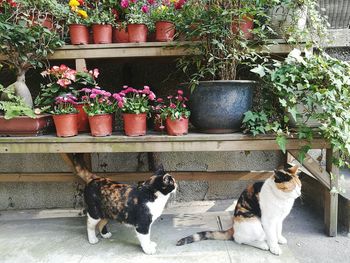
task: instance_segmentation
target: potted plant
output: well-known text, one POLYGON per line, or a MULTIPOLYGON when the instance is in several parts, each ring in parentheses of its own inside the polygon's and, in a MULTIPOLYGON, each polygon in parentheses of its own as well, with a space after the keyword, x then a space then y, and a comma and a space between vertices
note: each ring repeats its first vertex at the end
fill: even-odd
MULTIPOLYGON (((246 112, 244 122, 248 130, 256 134, 273 132, 278 134, 277 141, 281 148, 285 152, 286 136, 291 135, 295 132, 298 138, 310 141, 318 135, 328 140, 335 150, 339 150, 340 154, 339 165, 344 165, 350 153, 350 142, 348 132, 350 128, 349 122, 350 112, 350 102, 348 98, 350 91, 350 78, 349 80, 350 67, 349 63, 343 62, 324 53, 316 54, 312 54, 308 53, 303 57, 300 50, 294 49, 283 62, 274 62, 264 67, 260 66, 259 72, 266 85, 261 93, 261 97, 260 106, 253 111, 246 112), (310 119, 318 122, 319 124, 317 128, 307 125, 310 119), (291 127, 290 119, 294 120, 296 127, 291 127)), ((310 148, 307 144, 301 151, 300 160, 304 155, 310 148)))
POLYGON ((126 14, 125 17, 127 24, 127 28, 129 36, 129 42, 137 42, 141 43, 147 41, 148 28, 151 26, 150 11, 150 6, 149 1, 145 0, 140 0, 136 1, 130 0, 121 0, 121 6, 124 10, 126 14))
POLYGON ((329 25, 326 17, 321 15, 320 11, 319 2, 315 0, 276 0, 271 2, 268 14, 271 18, 269 24, 276 33, 277 37, 285 39, 289 43, 293 44, 305 43, 318 45, 323 41, 327 39, 327 29, 329 25))
POLYGON ((128 86, 124 86, 122 91, 114 95, 114 97, 118 102, 118 107, 122 110, 124 123, 124 131, 127 136, 141 136, 146 134, 146 124, 147 114, 149 113, 150 109, 149 101, 154 101, 156 97, 154 93, 150 89, 148 86, 144 86, 143 90, 138 90, 128 86))
POLYGON ((104 0, 104 5, 108 8, 110 8, 112 13, 114 17, 113 30, 112 39, 114 43, 125 43, 129 42, 129 35, 128 37, 126 18, 125 19, 126 12, 125 14, 126 9, 122 8, 120 0, 104 0))
POLYGON ((83 1, 74 0, 70 0, 68 4, 69 8, 64 9, 67 15, 66 19, 69 27, 69 31, 71 43, 72 45, 89 44, 89 35, 88 20, 88 16, 87 9, 88 11, 87 3, 83 1))
POLYGON ((175 1, 164 1, 158 0, 154 8, 152 8, 151 15, 152 18, 155 23, 155 37, 156 41, 165 42, 169 41, 173 41, 175 33, 175 27, 176 29, 175 23, 177 20, 179 13, 183 6, 186 2, 185 0, 175 1))
POLYGON ((255 82, 251 80, 238 80, 239 76, 237 72, 239 66, 249 66, 260 57, 252 46, 258 42, 261 43, 267 39, 267 29, 260 25, 260 21, 265 15, 263 6, 255 5, 256 1, 244 1, 244 8, 239 8, 243 1, 227 1, 219 0, 215 1, 201 1, 205 8, 196 16, 199 22, 194 31, 188 31, 185 37, 189 40, 195 37, 204 40, 188 46, 189 51, 197 55, 183 57, 178 60, 178 68, 189 76, 189 83, 182 85, 191 90, 189 107, 191 111, 191 122, 199 131, 211 133, 227 133, 237 131, 241 129, 241 122, 243 118, 243 114, 251 108, 252 104, 252 98, 255 82), (238 33, 232 30, 232 25, 237 19, 247 15, 250 14, 254 22, 257 26, 251 31, 254 35, 254 40, 247 39, 243 31, 238 33))
POLYGON ((14 87, 16 95, 20 96, 29 107, 33 107, 33 101, 32 96, 25 82, 25 74, 29 69, 43 66, 43 62, 51 52, 52 54, 56 48, 62 46, 63 42, 55 30, 50 30, 40 25, 34 25, 28 26, 29 21, 27 18, 31 11, 27 9, 22 9, 19 6, 3 9, 3 13, 0 17, 0 52, 4 57, 3 63, 8 65, 16 70, 17 81, 9 86, 14 87))
POLYGON ((14 87, 6 89, 0 84, 0 94, 5 93, 8 100, 4 101, 0 101, 0 136, 36 136, 41 134, 45 132, 51 123, 51 116, 46 114, 47 115, 41 115, 37 108, 35 111, 24 102, 23 98, 15 95, 14 87))
POLYGON ((83 101, 85 102, 85 106, 83 107, 88 116, 90 127, 92 137, 93 136, 99 137, 111 135, 113 130, 113 114, 116 110, 117 106, 116 107, 117 102, 113 100, 112 94, 104 90, 93 88, 95 89, 91 89, 85 88, 81 90, 86 94, 83 97, 83 101))
POLYGON ((95 1, 92 5, 90 19, 89 17, 89 21, 92 26, 93 38, 93 42, 96 44, 105 44, 112 43, 112 24, 114 24, 115 20, 115 18, 110 8, 106 7, 103 3, 99 1, 95 1))
POLYGON ((55 99, 55 105, 54 109, 50 112, 53 114, 53 118, 56 129, 56 133, 58 137, 70 137, 78 135, 78 120, 77 115, 78 117, 77 111, 73 105, 76 104, 77 98, 70 94, 65 94, 64 96, 60 96, 55 99))
POLYGON ((41 91, 35 100, 35 104, 39 107, 47 107, 52 109, 55 103, 55 98, 63 95, 67 93, 72 93, 75 97, 79 98, 79 102, 73 105, 78 111, 78 132, 85 132, 89 131, 89 124, 87 115, 83 109, 84 103, 81 99, 81 95, 79 92, 83 87, 92 88, 97 86, 96 80, 99 75, 98 69, 81 71, 77 71, 70 68, 63 64, 59 66, 53 66, 40 74, 49 80, 47 84, 41 84, 41 91))
POLYGON ((188 109, 186 104, 188 100, 187 98, 183 96, 183 90, 178 90, 176 95, 174 96, 171 95, 167 97, 167 101, 164 105, 160 110, 162 119, 166 121, 166 128, 168 135, 177 136, 182 135, 186 135, 188 132, 188 120, 190 116, 190 112, 188 109))

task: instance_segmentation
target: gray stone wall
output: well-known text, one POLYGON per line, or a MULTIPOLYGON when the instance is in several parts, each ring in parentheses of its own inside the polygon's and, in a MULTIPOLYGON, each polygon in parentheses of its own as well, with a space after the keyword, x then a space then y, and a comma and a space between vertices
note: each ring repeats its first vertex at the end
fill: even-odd
MULTIPOLYGON (((190 152, 188 153, 160 153, 154 154, 155 165, 162 163, 167 170, 172 171, 223 171, 268 170, 274 169, 280 163, 280 154, 273 152, 237 152, 231 153, 225 152, 217 153, 207 152, 195 153, 190 152)), ((81 208, 83 205, 82 191, 85 185, 78 183, 0 183, 0 210, 15 209, 50 208, 81 208)), ((180 181, 177 194, 173 197, 173 201, 181 201, 202 200, 236 198, 249 182, 211 181, 180 181)), ((69 172, 69 167, 61 160, 59 155, 53 154, 2 154, 0 161, 0 173, 7 173, 11 172, 22 173, 69 172)), ((138 171, 140 172, 149 170, 149 162, 147 153, 118 153, 108 154, 97 153, 92 155, 92 167, 95 172, 129 172, 138 171)))

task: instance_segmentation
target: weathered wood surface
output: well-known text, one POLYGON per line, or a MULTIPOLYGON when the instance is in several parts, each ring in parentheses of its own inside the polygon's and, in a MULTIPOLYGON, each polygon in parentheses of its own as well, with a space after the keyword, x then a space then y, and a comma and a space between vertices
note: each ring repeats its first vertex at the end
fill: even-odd
MULTIPOLYGON (((247 181, 251 180, 255 181, 260 180, 264 180, 272 175, 272 171, 236 171, 228 172, 169 172, 174 176, 176 180, 181 181, 237 181, 235 180, 243 181, 247 181)), ((0 183, 9 182, 84 182, 72 173, 0 173, 0 183)), ((115 181, 123 182, 134 181, 142 181, 147 179, 153 174, 150 172, 146 172, 122 173, 97 173, 98 176, 107 177, 115 181)))
MULTIPOLYGON (((60 138, 53 135, 49 135, 37 137, 20 137, 14 138, 0 137, 0 153, 82 153, 105 152, 184 152, 188 151, 192 152, 201 151, 228 151, 281 150, 276 142, 274 136, 259 136, 255 137, 238 133, 217 135, 211 134, 191 133, 186 136, 177 136, 157 135, 153 134, 139 137, 130 137, 119 134, 107 137, 102 137, 98 138, 87 135, 80 135, 75 137, 65 138, 60 138)), ((308 142, 299 139, 289 138, 287 144, 286 149, 298 150, 308 142)), ((318 149, 329 148, 329 145, 322 139, 314 139, 310 148, 318 149)))
POLYGON ((338 198, 339 176, 339 168, 333 164, 332 159, 339 157, 338 152, 333 152, 333 149, 327 149, 326 154, 326 169, 330 176, 330 191, 325 190, 324 211, 324 220, 326 233, 330 236, 337 236, 338 214, 338 198))

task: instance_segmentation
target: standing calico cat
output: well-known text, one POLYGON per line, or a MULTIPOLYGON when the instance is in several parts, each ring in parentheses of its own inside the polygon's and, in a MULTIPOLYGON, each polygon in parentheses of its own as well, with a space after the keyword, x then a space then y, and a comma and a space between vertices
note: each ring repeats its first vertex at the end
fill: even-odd
POLYGON ((180 239, 177 243, 178 246, 202 240, 212 239, 223 240, 228 240, 233 239, 239 244, 245 244, 265 250, 270 250, 273 254, 280 255, 281 250, 278 244, 286 244, 287 240, 282 235, 282 225, 283 221, 290 212, 294 203, 295 199, 301 195, 301 184, 297 172, 299 167, 295 166, 288 169, 275 171, 274 175, 269 178, 264 182, 259 182, 249 186, 244 190, 239 199, 235 208, 233 219, 233 227, 225 231, 205 231, 180 239))
POLYGON ((75 156, 74 162, 75 168, 78 175, 88 182, 84 192, 84 196, 87 207, 87 227, 88 239, 91 244, 95 244, 99 241, 96 235, 96 230, 100 233, 103 238, 109 238, 113 235, 107 230, 106 225, 109 219, 114 219, 121 223, 129 224, 134 226, 143 251, 147 254, 155 254, 157 243, 150 241, 151 227, 154 221, 160 216, 171 193, 176 190, 176 184, 174 179, 170 174, 166 173, 161 165, 150 179, 139 185, 129 185, 116 183, 106 178, 101 178, 89 172, 75 156))

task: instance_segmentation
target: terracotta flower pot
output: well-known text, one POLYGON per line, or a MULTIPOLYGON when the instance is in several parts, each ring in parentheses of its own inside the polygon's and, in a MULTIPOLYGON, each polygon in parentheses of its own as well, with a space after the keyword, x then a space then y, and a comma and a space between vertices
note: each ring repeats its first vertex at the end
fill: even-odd
POLYGON ((0 136, 37 136, 45 133, 52 124, 52 119, 51 115, 39 115, 35 118, 31 118, 26 116, 20 116, 7 120, 2 116, 0 116, 0 136))
POLYGON ((166 121, 166 127, 168 135, 175 136, 179 136, 188 134, 188 119, 186 118, 177 119, 173 120, 171 118, 167 118, 166 121))
POLYGON ((164 42, 173 41, 175 33, 175 27, 174 23, 166 21, 160 21, 156 22, 156 41, 160 42, 164 42))
POLYGON ((143 114, 123 114, 124 124, 124 130, 126 135, 129 136, 142 136, 146 134, 146 120, 147 114, 145 113, 141 113, 143 114))
POLYGON ((92 24, 93 40, 94 44, 107 44, 112 43, 112 26, 110 25, 106 25, 94 24, 93 26, 92 24))
POLYGON ((129 42, 138 43, 147 42, 147 37, 148 29, 146 25, 142 24, 128 24, 127 27, 128 32, 129 36, 129 42))
POLYGON ((83 108, 84 104, 77 104, 73 106, 78 110, 78 132, 88 132, 90 130, 88 116, 84 110, 83 108))
POLYGON ((56 133, 58 137, 69 137, 76 136, 78 133, 78 115, 76 112, 75 114, 71 114, 53 115, 53 117, 56 129, 56 133))
POLYGON ((239 23, 239 25, 237 25, 237 22, 233 22, 232 25, 232 31, 233 33, 237 33, 240 31, 242 31, 245 38, 248 39, 252 39, 253 37, 251 30, 253 30, 254 26, 254 18, 250 15, 244 15, 239 23))
POLYGON ((111 114, 103 114, 99 115, 91 116, 88 117, 92 136, 99 137, 108 136, 112 134, 113 127, 112 122, 113 124, 113 115, 111 114))
POLYGON ((116 43, 128 43, 129 41, 129 36, 127 30, 120 25, 123 23, 118 23, 119 27, 120 28, 113 28, 113 42, 116 43))
POLYGON ((84 44, 88 44, 89 42, 89 31, 87 26, 83 25, 76 24, 72 24, 70 25, 69 26, 69 31, 71 42, 71 44, 75 45, 84 44))

